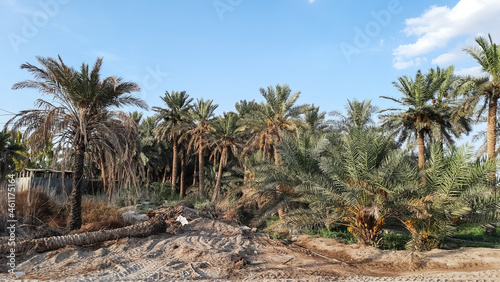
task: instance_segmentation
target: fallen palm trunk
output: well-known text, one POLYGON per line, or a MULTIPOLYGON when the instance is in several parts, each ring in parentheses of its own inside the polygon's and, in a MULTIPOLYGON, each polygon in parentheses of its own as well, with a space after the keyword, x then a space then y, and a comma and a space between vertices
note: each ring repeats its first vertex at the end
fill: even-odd
MULTIPOLYGON (((167 229, 177 228, 181 225, 174 220, 180 215, 182 215, 190 220, 201 217, 211 218, 210 214, 185 207, 166 207, 148 213, 149 219, 148 221, 121 228, 109 230, 103 230, 91 232, 69 235, 27 240, 17 243, 14 248, 16 253, 21 254, 26 254, 34 252, 43 252, 58 249, 70 245, 75 245, 79 246, 88 245, 129 237, 146 237, 154 234, 165 233, 167 229)), ((13 246, 9 246, 7 243, 0 246, 0 254, 8 254, 13 246)))
MULTIPOLYGON (((156 219, 151 219, 145 222, 121 228, 109 230, 103 230, 85 233, 36 239, 27 240, 19 242, 15 246, 16 253, 20 253, 25 254, 35 252, 43 252, 58 249, 70 245, 74 245, 81 246, 94 244, 111 240, 129 237, 144 237, 158 233, 165 232, 166 223, 164 221, 156 219)), ((0 247, 0 253, 4 254, 10 251, 11 246, 5 244, 0 247)))

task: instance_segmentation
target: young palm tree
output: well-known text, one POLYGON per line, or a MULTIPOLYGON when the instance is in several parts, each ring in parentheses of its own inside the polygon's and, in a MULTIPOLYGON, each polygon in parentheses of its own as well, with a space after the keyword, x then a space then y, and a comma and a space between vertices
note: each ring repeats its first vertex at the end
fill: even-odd
POLYGON ((412 240, 409 245, 410 249, 426 250, 438 247, 443 241, 445 237, 450 235, 454 228, 451 223, 458 220, 462 222, 481 222, 485 223, 491 220, 498 220, 499 216, 497 204, 492 190, 487 187, 487 175, 490 170, 495 167, 495 160, 476 160, 471 146, 465 145, 458 148, 452 147, 444 153, 438 143, 430 148, 430 158, 427 171, 427 184, 425 189, 419 189, 420 193, 409 199, 400 198, 401 207, 410 211, 411 216, 403 222, 412 234, 412 240))
POLYGON ((227 113, 224 113, 223 117, 218 117, 213 123, 213 127, 215 130, 212 137, 214 140, 215 148, 212 154, 214 158, 220 153, 220 156, 217 179, 212 198, 212 202, 216 202, 217 199, 220 193, 220 189, 223 169, 227 163, 229 153, 237 155, 242 144, 242 135, 244 132, 245 127, 241 123, 240 117, 236 113, 231 112, 227 113))
POLYGON ((265 215, 282 207, 291 206, 297 203, 307 203, 305 207, 290 211, 283 219, 283 225, 300 229, 321 226, 329 226, 337 224, 347 225, 349 232, 353 233, 360 241, 369 244, 378 242, 378 234, 385 223, 385 219, 393 214, 390 208, 392 202, 397 201, 394 197, 395 191, 404 186, 412 186, 416 179, 416 171, 404 152, 397 150, 392 137, 383 135, 375 130, 365 130, 357 128, 340 137, 336 134, 329 134, 325 136, 317 136, 309 132, 297 132, 295 139, 288 135, 283 135, 283 139, 278 148, 282 157, 282 165, 273 167, 265 166, 258 170, 257 179, 258 187, 256 193, 268 199, 267 204, 261 209, 265 215))
POLYGON ((160 98, 164 101, 168 108, 153 107, 153 110, 157 112, 159 117, 159 122, 155 130, 159 138, 168 140, 172 142, 173 157, 172 164, 172 178, 171 176, 172 191, 176 191, 177 179, 177 167, 179 155, 178 149, 180 136, 185 132, 188 125, 187 120, 189 111, 191 106, 190 104, 193 99, 184 91, 179 92, 173 91, 170 93, 166 91, 165 96, 160 98))
POLYGON ((6 126, 12 124, 13 130, 24 129, 24 136, 30 148, 36 149, 47 140, 51 140, 56 144, 63 144, 71 146, 74 150, 73 185, 71 196, 71 212, 68 225, 71 230, 79 229, 82 223, 81 214, 81 192, 84 175, 84 160, 87 151, 93 148, 119 155, 127 150, 122 142, 132 132, 136 129, 130 119, 126 115, 116 111, 112 111, 111 108, 131 105, 147 109, 145 102, 129 94, 141 90, 136 83, 124 82, 119 78, 113 76, 102 79, 100 73, 103 58, 98 58, 91 70, 88 64, 82 63, 80 71, 68 66, 60 59, 36 57, 42 68, 26 63, 20 66, 35 76, 36 80, 27 80, 14 84, 13 89, 32 88, 50 97, 52 101, 39 99, 35 103, 36 109, 22 111, 10 120, 6 126))
POLYGON ((204 162, 203 155, 206 142, 205 137, 214 130, 210 122, 214 115, 214 111, 219 106, 216 104, 212 104, 212 100, 197 99, 197 102, 195 103, 190 111, 190 117, 194 123, 194 127, 189 131, 190 137, 191 135, 190 147, 193 146, 197 150, 198 156, 198 168, 199 188, 198 195, 200 199, 205 199, 206 197, 204 178, 204 162))

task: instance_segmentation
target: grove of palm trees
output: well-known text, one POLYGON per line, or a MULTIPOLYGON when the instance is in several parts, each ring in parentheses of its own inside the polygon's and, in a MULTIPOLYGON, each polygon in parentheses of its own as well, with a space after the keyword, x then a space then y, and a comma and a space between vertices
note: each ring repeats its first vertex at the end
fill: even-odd
MULTIPOLYGON (((13 90, 28 88, 40 94, 33 108, 21 111, 11 118, 0 135, 0 170, 2 181, 25 169, 51 169, 71 173, 73 182, 67 201, 57 202, 41 187, 30 187, 45 203, 34 202, 32 197, 18 196, 16 204, 32 208, 30 218, 18 210, 18 217, 24 221, 24 239, 30 240, 57 235, 88 234, 123 228, 102 235, 106 240, 165 233, 175 236, 182 230, 191 234, 206 232, 193 225, 181 226, 171 217, 181 215, 166 208, 179 204, 199 210, 199 214, 190 210, 193 222, 212 220, 229 224, 227 236, 242 236, 237 226, 246 226, 272 242, 292 247, 296 239, 304 236, 333 238, 350 249, 349 243, 381 250, 404 250, 413 257, 417 253, 439 249, 457 249, 463 247, 499 248, 500 196, 498 190, 497 156, 500 149, 497 144, 500 83, 500 47, 489 37, 477 37, 475 43, 462 51, 474 58, 485 73, 484 77, 455 75, 453 66, 432 68, 394 78, 393 85, 399 96, 383 96, 361 101, 355 98, 337 102, 346 104, 344 112, 332 111, 310 104, 300 104, 302 94, 292 83, 260 87, 261 101, 241 99, 231 111, 219 113, 216 100, 179 89, 158 92, 163 104, 148 105, 137 95, 141 90, 138 84, 115 76, 103 77, 102 65, 107 61, 99 57, 93 65, 83 64, 78 68, 67 65, 61 57, 49 58, 37 57, 36 62, 20 65, 27 73, 27 79, 12 85, 13 90), (149 222, 134 229, 133 222, 120 218, 124 210, 149 215, 149 222), (390 101, 394 107, 379 108, 376 101, 390 101), (51 206, 45 213, 35 213, 43 205, 51 206), (173 220, 158 225, 157 218, 173 220), (485 124, 486 132, 480 131, 480 124, 485 124), (102 216, 101 224, 96 218, 102 216)), ((252 265, 246 249, 227 258, 238 271, 252 265)), ((190 268, 201 280, 215 277, 200 264, 190 264, 190 268)), ((100 242, 71 239, 74 245, 105 244, 100 242)), ((316 259, 335 258, 334 252, 318 253, 316 259)), ((2 210, 2 225, 8 220, 8 212, 2 210)), ((224 277, 245 278, 227 273, 224 277)))

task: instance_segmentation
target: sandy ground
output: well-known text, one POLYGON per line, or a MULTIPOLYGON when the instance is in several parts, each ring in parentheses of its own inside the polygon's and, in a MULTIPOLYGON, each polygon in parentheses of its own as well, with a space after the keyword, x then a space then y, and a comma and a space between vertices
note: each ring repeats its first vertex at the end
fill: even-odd
MULTIPOLYGON (((97 246, 68 247, 54 251, 37 254, 28 258, 17 266, 18 271, 26 272, 20 279, 99 281, 184 281, 188 280, 225 281, 422 281, 500 281, 500 250, 477 248, 466 248, 452 251, 436 250, 429 252, 412 254, 406 251, 382 251, 371 247, 341 244, 332 239, 314 238, 304 235, 288 244, 273 240, 263 234, 250 232, 221 222, 199 217, 188 224, 176 235, 159 234, 145 238, 129 238, 106 242, 97 246)), ((0 280, 10 278, 6 273, 0 273, 0 280)))

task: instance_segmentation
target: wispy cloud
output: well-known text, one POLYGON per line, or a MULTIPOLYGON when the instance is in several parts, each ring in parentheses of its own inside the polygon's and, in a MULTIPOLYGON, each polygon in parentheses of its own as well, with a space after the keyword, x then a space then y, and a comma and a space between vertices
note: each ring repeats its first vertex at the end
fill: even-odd
MULTIPOLYGON (((417 59, 424 60, 424 55, 446 47, 451 40, 463 35, 473 37, 479 34, 491 32, 500 35, 500 31, 493 27, 500 26, 500 17, 497 16, 500 12, 500 1, 496 0, 460 0, 454 7, 450 8, 447 6, 432 6, 419 17, 406 20, 406 27, 403 32, 408 36, 416 36, 417 40, 413 43, 401 45, 393 50, 394 60, 394 67, 412 66, 411 61, 417 59)), ((435 63, 448 63, 461 57, 456 50, 452 50, 443 54, 432 60, 435 63)))

